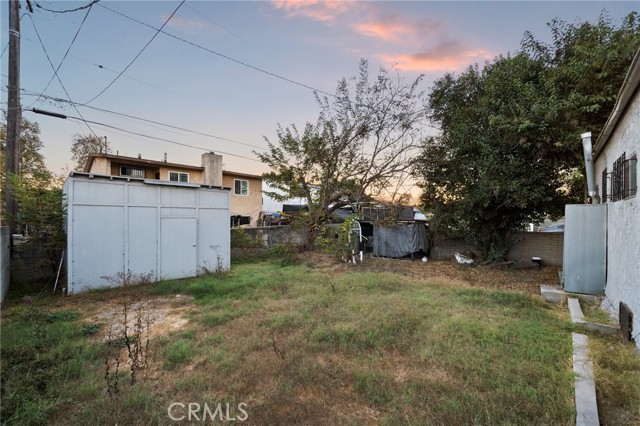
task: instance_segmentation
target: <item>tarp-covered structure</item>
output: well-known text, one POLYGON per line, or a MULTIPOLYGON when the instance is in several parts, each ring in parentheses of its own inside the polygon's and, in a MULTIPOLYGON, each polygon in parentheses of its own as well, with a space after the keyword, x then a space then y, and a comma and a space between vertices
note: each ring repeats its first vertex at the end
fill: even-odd
POLYGON ((389 226, 389 225, 374 224, 373 229, 373 255, 381 257, 402 258, 421 252, 428 253, 429 249, 429 240, 427 230, 424 222, 415 221, 413 222, 407 222, 389 226))

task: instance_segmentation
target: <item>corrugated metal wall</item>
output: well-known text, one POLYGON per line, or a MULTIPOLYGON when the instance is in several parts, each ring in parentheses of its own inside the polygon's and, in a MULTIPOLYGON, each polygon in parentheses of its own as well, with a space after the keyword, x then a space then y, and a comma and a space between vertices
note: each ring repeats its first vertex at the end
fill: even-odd
POLYGON ((112 276, 120 272, 138 274, 151 274, 154 279, 169 279, 193 276, 205 269, 229 269, 230 249, 229 208, 229 191, 225 189, 203 187, 199 185, 100 177, 74 173, 65 181, 65 193, 68 205, 67 216, 67 290, 69 294, 110 285, 103 277, 112 276))

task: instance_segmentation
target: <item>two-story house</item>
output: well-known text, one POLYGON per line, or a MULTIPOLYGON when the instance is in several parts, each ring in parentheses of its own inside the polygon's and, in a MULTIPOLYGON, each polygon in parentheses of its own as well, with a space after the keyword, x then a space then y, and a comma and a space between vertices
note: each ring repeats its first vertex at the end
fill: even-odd
POLYGON ((149 179, 190 183, 230 188, 230 222, 234 225, 244 224, 256 227, 259 215, 262 210, 262 176, 222 170, 222 156, 209 151, 201 156, 201 165, 197 166, 167 162, 166 156, 163 161, 152 160, 148 159, 108 154, 94 154, 89 157, 84 169, 86 173, 109 176, 124 176, 136 179, 149 179))

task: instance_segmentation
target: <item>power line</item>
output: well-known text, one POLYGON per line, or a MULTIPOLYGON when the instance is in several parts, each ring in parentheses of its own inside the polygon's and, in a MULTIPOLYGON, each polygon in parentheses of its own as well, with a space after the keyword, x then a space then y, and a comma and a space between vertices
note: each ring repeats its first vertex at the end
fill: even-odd
MULTIPOLYGON (((205 148, 200 146, 192 145, 172 140, 148 135, 141 133, 128 130, 115 126, 103 123, 92 121, 87 121, 97 126, 98 126, 116 130, 138 136, 150 139, 173 144, 189 148, 196 149, 204 151, 211 151, 211 148, 205 148)), ((253 158, 237 154, 235 154, 219 150, 216 150, 216 152, 227 155, 231 156, 245 159, 257 162, 261 161, 253 158)), ((71 120, 80 120, 80 118, 70 116, 66 117, 71 120)))
MULTIPOLYGON (((0 58, 2 57, 8 48, 9 44, 9 42, 8 41, 0 54, 0 58)), ((20 16, 20 21, 21 21, 23 17, 28 13, 26 12, 20 16)))
MULTIPOLYGON (((211 151, 211 149, 188 144, 168 139, 148 135, 128 130, 115 126, 90 120, 88 122, 98 126, 116 130, 142 137, 178 145, 185 147, 206 151, 211 151)), ((32 108, 31 110, 26 110, 39 114, 65 119, 82 121, 86 122, 85 120, 80 118, 52 112, 32 108)), ((261 161, 254 158, 217 150, 217 152, 227 155, 245 159, 258 162, 261 161)))
MULTIPOLYGON (((51 60, 44 44, 35 24, 35 22, 31 16, 32 15, 28 15, 39 41, 41 46, 50 65, 53 70, 56 77, 59 83, 67 96, 68 100, 71 102, 71 98, 60 78, 51 60)), ((82 115, 72 102, 72 105, 75 110, 84 122, 87 127, 94 135, 94 136, 99 137, 87 123, 82 115)))
POLYGON ((122 71, 116 76, 114 80, 110 83, 100 92, 90 100, 85 103, 89 104, 100 96, 114 84, 122 75, 138 58, 157 36, 168 23, 171 19, 185 2, 187 0, 182 0, 181 2, 173 12, 166 20, 160 28, 156 30, 155 34, 151 38, 140 51, 122 71))
MULTIPOLYGON (((224 27, 205 14, 199 11, 189 4, 186 4, 187 7, 206 19, 222 30, 230 34, 234 37, 256 50, 261 51, 257 47, 241 37, 230 30, 224 27)), ((260 52, 263 53, 265 52, 260 52)))
MULTIPOLYGON (((177 40, 207 52, 223 58, 241 65, 254 70, 282 80, 333 98, 337 98, 336 95, 316 88, 312 86, 302 83, 255 66, 223 54, 196 43, 185 39, 157 28, 151 25, 129 16, 123 13, 110 8, 100 3, 99 6, 127 19, 149 28, 153 29, 177 40)), ((357 103, 349 100, 348 103, 377 111, 373 106, 357 103)), ((422 110, 416 111, 415 114, 421 113, 427 110, 426 108, 422 110)))
POLYGON ((77 11, 89 8, 89 9, 95 4, 99 2, 101 0, 93 0, 92 2, 84 6, 79 7, 74 9, 63 10, 59 10, 49 9, 43 6, 41 6, 37 1, 36 3, 36 7, 49 12, 56 13, 68 13, 77 11))
POLYGON ((257 67, 210 49, 203 46, 162 30, 136 19, 108 7, 102 4, 98 5, 114 13, 139 24, 163 33, 168 36, 202 50, 218 56, 246 67, 282 80, 311 90, 335 98, 336 95, 296 81, 261 68, 257 67))
MULTIPOLYGON (((84 17, 72 40, 63 57, 51 78, 50 79, 41 93, 44 94, 60 69, 76 40, 84 24, 87 19, 92 8, 93 3, 90 4, 84 17)), ((31 105, 31 106, 40 100, 39 96, 31 105)))
MULTIPOLYGON (((100 69, 108 71, 114 74, 118 74, 120 72, 115 70, 111 69, 106 66, 99 64, 93 62, 75 55, 69 54, 68 56, 77 60, 94 66, 100 69)), ((172 91, 164 87, 159 86, 129 75, 124 74, 123 76, 130 79, 152 87, 163 90, 168 91, 172 91)), ((30 42, 37 43, 37 42, 27 37, 21 37, 21 40, 25 40, 30 42)), ((50 50, 63 51, 54 47, 53 47, 49 47, 50 50)))
MULTIPOLYGON (((140 117, 128 114, 106 109, 84 104, 76 103, 66 100, 45 95, 38 95, 36 92, 26 93, 32 96, 40 96, 43 98, 65 103, 74 104, 77 106, 89 108, 95 110, 132 119, 154 124, 165 127, 215 139, 239 144, 259 149, 265 150, 267 148, 264 147, 236 140, 194 130, 170 124, 140 117)), ((24 89, 21 89, 26 92, 31 92, 24 89)))

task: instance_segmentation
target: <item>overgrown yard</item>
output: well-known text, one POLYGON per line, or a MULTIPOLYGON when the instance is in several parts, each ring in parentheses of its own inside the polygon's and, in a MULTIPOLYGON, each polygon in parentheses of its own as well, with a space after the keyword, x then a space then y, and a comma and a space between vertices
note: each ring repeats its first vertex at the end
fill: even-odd
MULTIPOLYGON (((69 298, 51 297, 2 309, 2 422, 12 424, 174 424, 168 414, 187 423, 190 407, 199 419, 210 414, 217 419, 233 418, 246 424, 309 425, 413 424, 464 425, 575 425, 571 355, 571 326, 566 309, 545 304, 535 293, 538 285, 554 279, 555 270, 497 271, 486 268, 463 268, 448 262, 416 262, 369 259, 361 266, 338 264, 323 256, 313 256, 302 261, 270 259, 234 264, 229 273, 79 295, 69 298), (129 343, 121 338, 124 301, 131 328, 129 343), (133 387, 127 362, 133 357, 138 363, 133 387)), ((592 335, 597 374, 604 379, 598 388, 603 424, 640 424, 640 362, 630 346, 619 344, 615 339, 592 335)))

